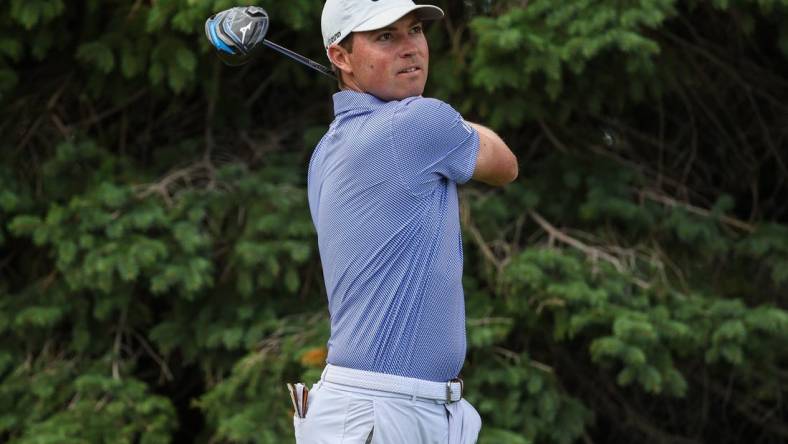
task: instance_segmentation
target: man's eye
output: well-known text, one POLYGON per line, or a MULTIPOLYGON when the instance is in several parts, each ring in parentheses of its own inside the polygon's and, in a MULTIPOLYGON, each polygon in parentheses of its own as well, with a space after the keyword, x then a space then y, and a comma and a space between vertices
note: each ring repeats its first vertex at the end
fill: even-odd
POLYGON ((391 33, 387 32, 378 36, 377 40, 380 41, 386 41, 391 39, 392 35, 391 33))
POLYGON ((419 34, 423 32, 423 28, 422 25, 417 25, 412 28, 412 33, 419 34))

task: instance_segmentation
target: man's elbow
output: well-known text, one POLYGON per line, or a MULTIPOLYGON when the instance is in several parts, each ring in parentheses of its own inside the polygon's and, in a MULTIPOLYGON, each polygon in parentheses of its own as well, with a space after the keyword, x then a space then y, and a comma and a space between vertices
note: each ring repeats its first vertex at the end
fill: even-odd
POLYGON ((496 177, 496 183, 490 184, 497 186, 503 186, 508 184, 516 180, 519 174, 519 167, 517 158, 514 154, 510 153, 509 159, 507 159, 506 163, 504 168, 502 168, 502 173, 496 177))

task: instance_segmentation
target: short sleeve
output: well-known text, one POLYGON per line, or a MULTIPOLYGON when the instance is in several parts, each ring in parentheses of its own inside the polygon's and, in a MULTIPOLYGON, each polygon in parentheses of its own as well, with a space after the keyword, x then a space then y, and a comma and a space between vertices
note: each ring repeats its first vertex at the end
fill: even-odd
POLYGON ((473 175, 479 148, 479 136, 476 130, 467 124, 459 113, 449 105, 437 99, 418 97, 402 102, 393 119, 393 142, 399 163, 400 175, 411 192, 420 193, 432 187, 435 182, 445 178, 460 184, 467 182, 473 175))

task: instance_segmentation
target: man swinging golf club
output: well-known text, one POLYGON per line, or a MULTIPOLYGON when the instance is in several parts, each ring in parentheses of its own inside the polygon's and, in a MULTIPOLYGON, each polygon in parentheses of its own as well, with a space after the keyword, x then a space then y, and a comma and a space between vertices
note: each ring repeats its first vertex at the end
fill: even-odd
POLYGON ((416 5, 410 0, 327 0, 322 13, 323 44, 336 71, 341 91, 333 95, 335 119, 315 149, 308 168, 308 196, 311 215, 317 231, 331 321, 326 369, 309 394, 304 416, 294 418, 297 443, 475 443, 482 423, 477 412, 462 396, 464 387, 458 377, 466 354, 464 294, 461 282, 463 259, 456 186, 472 179, 497 186, 511 182, 518 174, 517 160, 503 141, 490 129, 466 121, 447 103, 421 96, 428 76, 429 52, 421 21, 441 19, 444 11, 434 6, 416 5))

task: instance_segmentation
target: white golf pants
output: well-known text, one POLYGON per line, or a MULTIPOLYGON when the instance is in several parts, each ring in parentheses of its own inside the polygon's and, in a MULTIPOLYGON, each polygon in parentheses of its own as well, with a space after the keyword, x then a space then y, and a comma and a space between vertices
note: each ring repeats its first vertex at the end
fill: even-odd
POLYGON ((305 418, 294 417, 296 444, 472 444, 476 442, 481 426, 481 420, 475 409, 465 400, 449 403, 382 391, 354 387, 320 380, 309 391, 307 414, 305 418))

